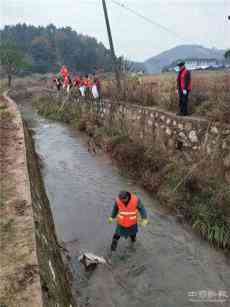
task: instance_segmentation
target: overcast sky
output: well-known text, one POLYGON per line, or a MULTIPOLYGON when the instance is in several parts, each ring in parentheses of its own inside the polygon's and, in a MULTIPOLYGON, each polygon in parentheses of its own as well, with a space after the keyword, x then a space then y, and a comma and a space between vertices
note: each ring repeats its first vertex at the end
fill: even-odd
MULTIPOLYGON (((201 44, 207 47, 227 48, 230 47, 230 21, 226 19, 230 12, 230 0, 117 0, 115 1, 125 4, 153 21, 158 23, 170 29, 176 34, 169 33, 158 27, 157 27, 134 15, 130 12, 116 5, 111 0, 107 0, 108 11, 111 22, 111 26, 114 39, 116 53, 133 60, 142 61, 150 57, 179 44, 201 44)), ((20 22, 24 22, 35 25, 46 25, 52 23, 58 26, 70 26, 78 32, 96 37, 100 41, 102 41, 108 48, 108 42, 101 0, 8 0, 0 0, 1 23, 1 27, 7 24, 15 24, 20 22)))

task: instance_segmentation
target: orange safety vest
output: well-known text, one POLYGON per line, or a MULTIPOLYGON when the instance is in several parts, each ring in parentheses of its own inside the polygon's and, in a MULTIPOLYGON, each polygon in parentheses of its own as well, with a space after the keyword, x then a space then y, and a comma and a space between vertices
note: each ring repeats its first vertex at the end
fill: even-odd
POLYGON ((91 80, 87 79, 85 79, 84 82, 85 87, 90 88, 92 87, 91 80))
POLYGON ((67 67, 63 65, 60 71, 60 73, 64 79, 66 76, 68 76, 69 72, 68 74, 68 70, 67 67))
POLYGON ((69 79, 68 76, 65 76, 64 80, 64 84, 65 86, 69 85, 70 81, 69 83, 69 79))
POLYGON ((137 224, 137 217, 138 209, 137 211, 138 200, 137 196, 133 195, 131 195, 131 198, 127 206, 118 198, 117 197, 116 201, 118 208, 117 223, 122 226, 126 228, 130 227, 136 224, 137 224))

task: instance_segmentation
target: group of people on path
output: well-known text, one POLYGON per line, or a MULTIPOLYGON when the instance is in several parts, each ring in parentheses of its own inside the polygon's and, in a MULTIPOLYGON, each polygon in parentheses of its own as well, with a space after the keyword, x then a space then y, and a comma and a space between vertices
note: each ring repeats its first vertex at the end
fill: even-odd
MULTIPOLYGON (((94 74, 91 76, 87 75, 83 76, 77 75, 72 79, 71 79, 67 66, 63 65, 58 76, 53 76, 53 81, 55 84, 58 91, 64 89, 68 95, 73 87, 78 92, 79 96, 86 97, 91 97, 96 99, 101 97, 101 84, 99 78, 94 74)), ((191 91, 191 73, 187 70, 185 66, 185 62, 178 62, 179 72, 177 78, 177 92, 179 99, 179 111, 176 115, 183 116, 188 116, 188 101, 189 95, 191 91)))
POLYGON ((68 95, 72 89, 78 90, 77 91, 79 95, 80 96, 85 97, 100 98, 101 96, 101 86, 99 78, 94 74, 91 76, 87 75, 83 76, 77 75, 71 79, 68 69, 65 65, 63 65, 58 76, 53 76, 53 81, 58 91, 62 89, 66 91, 68 95))

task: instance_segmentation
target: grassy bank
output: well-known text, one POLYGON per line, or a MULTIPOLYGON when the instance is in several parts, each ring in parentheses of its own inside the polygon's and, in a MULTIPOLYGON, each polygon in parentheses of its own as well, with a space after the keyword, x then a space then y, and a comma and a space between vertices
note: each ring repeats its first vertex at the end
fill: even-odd
MULTIPOLYGON (((155 194, 159 199, 161 204, 183 218, 205 239, 214 245, 223 248, 230 248, 230 192, 229 185, 224 181, 219 163, 218 156, 210 160, 205 156, 188 163, 180 154, 176 154, 173 158, 160 150, 153 147, 146 148, 141 144, 134 144, 128 137, 122 136, 113 136, 108 140, 110 153, 112 157, 123 171, 139 181, 147 190, 155 194)), ((96 136, 98 130, 94 130, 96 136)))
POLYGON ((86 116, 82 116, 79 108, 70 104, 64 105, 59 101, 54 101, 50 98, 42 97, 34 102, 40 114, 50 118, 63 121, 75 126, 82 131, 85 131, 93 137, 96 144, 102 147, 108 152, 119 167, 125 174, 135 179, 147 189, 159 198, 161 204, 189 223, 194 229, 199 234, 213 245, 225 249, 230 249, 230 191, 229 186, 224 179, 222 166, 219 157, 221 153, 218 149, 210 156, 201 153, 194 157, 193 161, 187 159, 183 152, 177 151, 170 155, 159 148, 154 146, 146 148, 141 144, 135 143, 126 135, 122 135, 112 129, 108 130, 101 126, 95 117, 86 116))

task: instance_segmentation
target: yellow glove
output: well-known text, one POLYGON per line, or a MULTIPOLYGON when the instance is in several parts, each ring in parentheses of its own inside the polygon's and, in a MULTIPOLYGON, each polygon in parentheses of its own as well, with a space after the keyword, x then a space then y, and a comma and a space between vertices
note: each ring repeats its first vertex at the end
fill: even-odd
POLYGON ((112 224, 114 220, 112 217, 109 217, 108 222, 110 224, 112 224))
POLYGON ((144 227, 149 223, 148 219, 143 219, 141 223, 142 226, 144 227))

